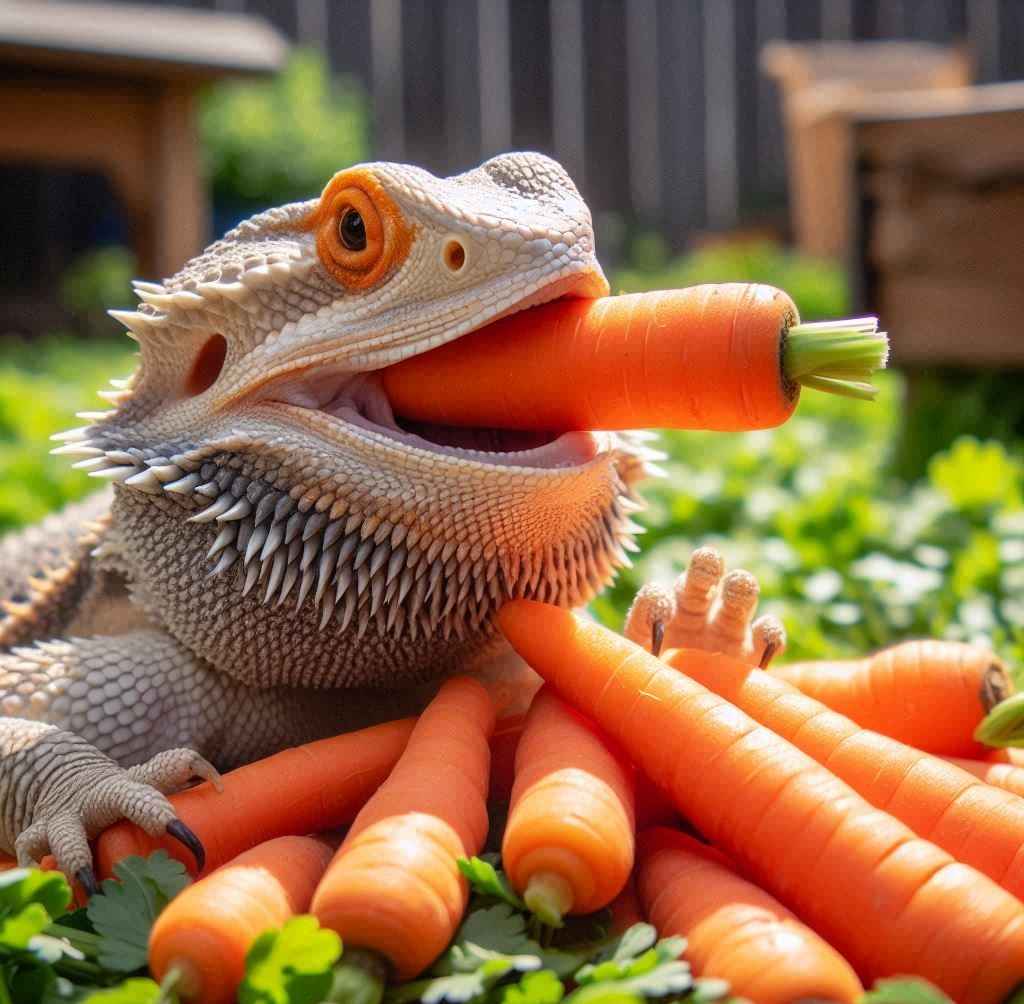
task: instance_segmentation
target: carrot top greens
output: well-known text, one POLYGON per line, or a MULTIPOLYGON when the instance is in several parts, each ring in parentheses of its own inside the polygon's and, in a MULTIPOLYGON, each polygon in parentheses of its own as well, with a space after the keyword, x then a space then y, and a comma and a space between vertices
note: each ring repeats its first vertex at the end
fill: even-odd
POLYGON ((886 333, 877 331, 877 317, 863 317, 854 319, 817 322, 795 325, 788 330, 783 352, 783 372, 788 379, 804 386, 848 397, 870 400, 876 396, 878 390, 870 383, 872 374, 886 365, 889 347, 886 333))

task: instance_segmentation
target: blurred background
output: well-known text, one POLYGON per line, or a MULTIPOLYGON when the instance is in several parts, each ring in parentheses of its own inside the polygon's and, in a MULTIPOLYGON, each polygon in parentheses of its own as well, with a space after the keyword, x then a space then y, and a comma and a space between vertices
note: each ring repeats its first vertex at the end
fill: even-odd
POLYGON ((859 653, 911 635, 986 638, 1017 665, 1024 664, 1024 399, 1020 371, 1024 358, 1024 43, 1024 4, 1011 0, 210 0, 190 4, 0 2, 0 531, 29 522, 94 486, 48 452, 47 438, 95 403, 94 391, 133 368, 131 346, 104 312, 131 304, 130 277, 158 279, 240 219, 268 206, 315 196, 335 170, 366 159, 407 160, 447 175, 507 149, 542 149, 565 163, 594 211, 599 250, 616 292, 729 280, 763 280, 790 291, 806 320, 876 312, 894 339, 894 365, 873 405, 805 393, 798 415, 779 431, 743 435, 666 433, 668 478, 649 484, 644 547, 636 566, 594 604, 599 617, 617 625, 638 581, 677 574, 694 546, 712 542, 761 579, 765 605, 787 621, 793 655, 813 657, 859 653))

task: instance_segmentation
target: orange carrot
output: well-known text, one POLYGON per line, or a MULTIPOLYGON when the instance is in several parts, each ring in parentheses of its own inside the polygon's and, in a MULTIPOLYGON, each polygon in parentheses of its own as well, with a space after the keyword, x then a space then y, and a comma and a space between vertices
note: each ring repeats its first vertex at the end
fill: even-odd
MULTIPOLYGON (((320 832, 349 823, 387 776, 404 749, 415 722, 410 717, 289 749, 223 775, 223 791, 217 793, 208 782, 174 795, 170 799, 182 821, 196 833, 207 851, 204 875, 253 846, 277 836, 320 832)), ((117 861, 131 854, 146 856, 161 847, 196 875, 195 863, 187 849, 169 837, 152 837, 132 823, 121 822, 107 829, 97 841, 96 860, 101 876, 110 876, 117 861)))
MULTIPOLYGON (((770 428, 789 418, 797 402, 800 381, 810 382, 828 370, 827 363, 809 374, 784 351, 790 328, 799 323, 796 308, 786 293, 760 284, 718 284, 675 290, 589 299, 563 299, 516 313, 431 351, 408 358, 380 372, 384 390, 396 414, 425 422, 538 430, 629 429, 643 427, 736 430, 770 428)), ((841 343, 845 376, 850 370, 846 339, 875 359, 866 372, 884 358, 884 341, 875 336, 873 323, 837 322, 811 334, 814 339, 841 343)))
POLYGON ((953 641, 927 640, 901 643, 862 660, 798 663, 770 668, 770 672, 863 726, 934 754, 967 757, 982 756, 986 749, 972 737, 985 715, 1014 689, 1003 664, 986 647, 953 641))
POLYGON ((1013 764, 971 759, 947 757, 943 759, 972 774, 987 784, 1000 788, 1013 793, 1018 796, 1024 796, 1024 767, 1013 764))
POLYGON ((680 935, 687 938, 686 956, 696 976, 728 980, 732 994, 765 1004, 784 1004, 807 999, 847 1002, 857 1001, 864 990, 848 962, 773 897, 737 874, 724 854, 678 831, 657 827, 638 836, 638 890, 644 911, 661 936, 680 935))
POLYGON ((515 649, 569 701, 619 741, 637 765, 670 794, 679 810, 756 882, 784 902, 849 959, 864 980, 910 972, 929 979, 961 1004, 998 1004, 1024 976, 1024 905, 986 877, 913 834, 904 824, 868 804, 836 776, 734 706, 625 639, 566 610, 527 600, 514 600, 499 611, 498 623, 515 649))
POLYGON ((622 889, 632 869, 634 842, 634 792, 631 766, 590 723, 562 701, 548 686, 533 699, 516 755, 514 783, 509 814, 502 845, 502 863, 513 887, 522 894, 528 906, 547 924, 559 927, 565 914, 587 914, 606 906, 622 889))
POLYGON ((621 934, 634 925, 645 921, 645 917, 639 900, 633 875, 631 875, 620 893, 609 905, 611 916, 610 931, 616 934, 621 934))
POLYGON ((491 758, 491 768, 489 788, 489 797, 492 802, 507 803, 511 796, 512 787, 515 779, 515 758, 526 717, 524 713, 499 719, 490 740, 491 758))
POLYGON ((984 760, 991 763, 1001 763, 1010 764, 1015 766, 1024 767, 1024 749, 1008 747, 1001 749, 986 749, 984 760))
POLYGON ((306 911, 315 888, 334 852, 329 843, 315 838, 288 835, 257 845, 180 893, 157 918, 149 938, 149 964, 155 980, 162 981, 172 969, 178 971, 177 993, 185 1000, 214 1004, 232 1004, 245 973, 245 957, 251 945, 263 931, 283 925, 290 917, 306 911))
POLYGON ((1016 796, 982 782, 947 761, 862 727, 772 675, 730 657, 696 650, 681 649, 666 655, 666 662, 725 699, 820 762, 872 804, 899 819, 920 836, 997 881, 1018 898, 1024 898, 1024 854, 1018 853, 1024 844, 1024 802, 1016 796))
POLYGON ((389 960, 400 980, 412 979, 446 948, 462 918, 468 898, 468 887, 457 866, 457 859, 477 854, 485 842, 488 825, 486 802, 489 771, 488 739, 494 727, 494 706, 482 684, 466 676, 447 680, 416 724, 406 750, 389 777, 361 811, 315 892, 311 909, 323 925, 339 933, 346 944, 374 950, 389 960))

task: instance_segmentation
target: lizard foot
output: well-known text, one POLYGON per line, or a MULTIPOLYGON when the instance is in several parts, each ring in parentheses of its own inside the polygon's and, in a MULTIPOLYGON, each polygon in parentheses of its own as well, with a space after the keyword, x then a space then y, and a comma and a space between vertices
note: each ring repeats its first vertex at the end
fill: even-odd
POLYGON ((750 623, 757 606, 759 590, 757 580, 748 572, 737 569, 725 575, 725 564, 716 550, 704 546, 692 553, 689 569, 678 577, 672 589, 650 582, 639 589, 627 615, 624 632, 627 637, 657 654, 662 648, 687 647, 722 653, 765 667, 784 650, 786 642, 785 630, 778 618, 767 614, 750 623))
POLYGON ((49 725, 21 720, 0 720, 0 746, 5 754, 0 762, 0 787, 10 808, 5 810, 1 828, 18 833, 12 844, 20 865, 36 864, 50 852, 63 872, 75 876, 90 895, 98 889, 88 840, 121 818, 131 820, 152 836, 169 834, 190 849, 201 871, 206 856, 200 840, 177 816, 166 795, 182 788, 194 778, 208 779, 219 788, 219 773, 203 758, 189 749, 164 750, 145 763, 125 770, 80 737, 49 725))

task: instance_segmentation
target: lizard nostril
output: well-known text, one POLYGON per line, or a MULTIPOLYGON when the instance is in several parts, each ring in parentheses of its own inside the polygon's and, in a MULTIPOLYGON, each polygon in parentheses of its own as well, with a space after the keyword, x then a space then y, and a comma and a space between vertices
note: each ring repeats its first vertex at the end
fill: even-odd
POLYGON ((443 252, 443 261, 450 271, 454 273, 461 271, 465 264, 466 260, 466 252, 462 243, 457 240, 452 239, 446 243, 443 252))
POLYGON ((194 362, 185 385, 186 392, 190 396, 195 396, 202 393, 211 387, 219 376, 225 362, 227 346, 226 341, 223 335, 216 333, 207 339, 197 356, 194 362))

